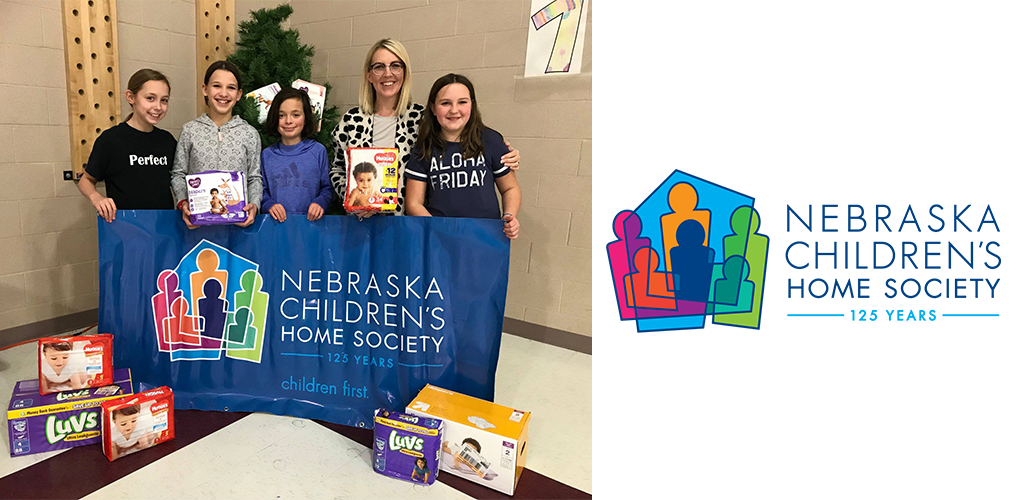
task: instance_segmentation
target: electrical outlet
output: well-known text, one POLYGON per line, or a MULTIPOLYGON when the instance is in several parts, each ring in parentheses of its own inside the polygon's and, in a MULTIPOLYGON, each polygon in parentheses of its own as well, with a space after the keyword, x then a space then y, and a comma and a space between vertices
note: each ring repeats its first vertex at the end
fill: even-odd
POLYGON ((63 172, 63 179, 67 181, 73 180, 73 172, 70 170, 66 170, 64 171, 63 172))

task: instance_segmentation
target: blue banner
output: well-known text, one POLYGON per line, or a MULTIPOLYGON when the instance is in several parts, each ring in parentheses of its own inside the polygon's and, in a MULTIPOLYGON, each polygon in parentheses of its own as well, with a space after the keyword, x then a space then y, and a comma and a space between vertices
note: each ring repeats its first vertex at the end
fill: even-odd
POLYGON ((118 211, 114 223, 99 222, 99 331, 114 334, 114 367, 130 367, 134 379, 153 386, 168 385, 175 391, 176 408, 233 411, 260 411, 370 427, 375 408, 402 409, 428 383, 492 401, 508 278, 509 242, 497 220, 377 216, 361 221, 353 217, 327 216, 313 223, 295 214, 282 223, 260 215, 251 227, 207 226, 188 231, 177 211, 118 211))

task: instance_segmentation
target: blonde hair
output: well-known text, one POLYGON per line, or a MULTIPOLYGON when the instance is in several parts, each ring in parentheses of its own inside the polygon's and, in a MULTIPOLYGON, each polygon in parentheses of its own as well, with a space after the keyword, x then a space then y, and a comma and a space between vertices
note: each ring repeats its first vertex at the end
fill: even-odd
POLYGON ((376 96, 375 91, 367 78, 373 56, 378 49, 385 49, 393 53, 404 64, 404 69, 402 87, 399 94, 396 110, 396 115, 402 115, 411 106, 412 95, 411 75, 408 52, 401 43, 389 38, 378 41, 369 48, 363 67, 363 77, 360 85, 359 98, 359 107, 362 112, 371 115, 375 113, 376 96))

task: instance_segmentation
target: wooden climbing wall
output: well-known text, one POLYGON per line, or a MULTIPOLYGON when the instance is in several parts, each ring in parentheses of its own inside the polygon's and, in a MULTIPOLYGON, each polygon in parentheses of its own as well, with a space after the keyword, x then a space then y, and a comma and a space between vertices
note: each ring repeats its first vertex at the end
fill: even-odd
POLYGON ((72 166, 76 180, 82 175, 94 142, 102 131, 118 123, 121 115, 120 104, 116 11, 116 0, 62 0, 62 14, 63 18, 72 166))
POLYGON ((235 26, 235 0, 196 0, 196 73, 198 82, 197 93, 197 112, 200 114, 206 111, 201 85, 207 69, 212 62, 226 58, 230 54, 234 52, 236 31, 235 26))

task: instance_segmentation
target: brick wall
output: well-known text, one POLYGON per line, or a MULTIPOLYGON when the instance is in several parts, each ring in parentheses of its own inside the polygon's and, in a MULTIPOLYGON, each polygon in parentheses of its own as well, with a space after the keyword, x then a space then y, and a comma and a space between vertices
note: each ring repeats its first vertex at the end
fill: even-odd
MULTIPOLYGON (((521 152, 523 166, 518 178, 524 194, 520 238, 512 244, 509 290, 506 311, 508 317, 590 336, 591 332, 591 78, 590 35, 593 29, 588 19, 582 75, 524 79, 530 0, 445 1, 409 0, 351 1, 291 0, 295 11, 289 23, 300 32, 301 41, 317 48, 313 63, 313 79, 330 82, 334 89, 327 102, 344 110, 356 104, 362 64, 369 46, 383 36, 400 40, 410 52, 415 102, 425 103, 432 81, 448 72, 462 72, 474 82, 485 123, 502 133, 521 152)), ((236 19, 245 20, 250 9, 276 6, 278 2, 238 0, 236 19)))

